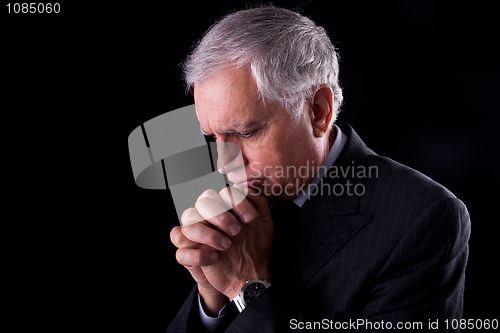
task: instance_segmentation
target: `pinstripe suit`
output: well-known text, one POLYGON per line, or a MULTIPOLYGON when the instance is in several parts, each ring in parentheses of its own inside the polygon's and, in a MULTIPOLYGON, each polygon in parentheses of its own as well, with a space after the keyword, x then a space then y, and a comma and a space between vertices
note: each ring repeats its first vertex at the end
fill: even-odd
MULTIPOLYGON (((461 318, 462 312, 465 271, 468 255, 468 242, 470 231, 469 215, 464 204, 445 188, 418 172, 384 157, 379 156, 367 148, 351 127, 345 124, 338 124, 349 139, 334 165, 339 170, 363 167, 378 171, 369 177, 350 172, 344 175, 330 174, 321 181, 324 191, 312 196, 299 210, 286 209, 288 215, 274 216, 276 230, 271 267, 274 285, 256 299, 240 314, 231 307, 217 331, 238 332, 283 332, 291 330, 290 319, 305 322, 328 320, 341 323, 364 318, 376 322, 422 322, 424 332, 430 319, 444 319, 461 318), (340 187, 350 184, 365 192, 361 195, 340 194, 340 187)), ((195 287, 169 327, 168 332, 201 332, 198 321, 196 287, 195 287)))

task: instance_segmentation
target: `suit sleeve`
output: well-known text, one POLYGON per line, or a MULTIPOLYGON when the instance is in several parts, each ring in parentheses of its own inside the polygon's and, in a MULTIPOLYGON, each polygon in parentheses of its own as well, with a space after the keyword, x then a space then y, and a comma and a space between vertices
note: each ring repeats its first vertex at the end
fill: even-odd
MULTIPOLYGON (((363 319, 373 322, 391 322, 394 328, 399 323, 421 322, 423 326, 419 331, 427 331, 429 320, 439 320, 439 329, 432 332, 444 332, 443 319, 460 319, 462 315, 465 269, 468 256, 468 241, 470 233, 470 219, 466 208, 459 199, 448 197, 434 202, 423 211, 405 233, 380 271, 367 297, 353 316, 344 318, 333 318, 337 321, 363 319)), ((281 297, 274 286, 261 295, 233 320, 226 332, 272 332, 301 331, 293 325, 293 321, 323 320, 316 314, 308 314, 301 312, 280 301, 281 297)), ((369 327, 360 326, 358 331, 370 331, 369 327)), ((378 328, 377 332, 384 331, 378 328)))
POLYGON ((430 320, 438 320, 440 324, 438 332, 445 332, 443 320, 448 319, 458 319, 462 317, 465 271, 468 255, 468 242, 470 234, 470 221, 468 211, 459 199, 448 197, 434 202, 423 211, 403 236, 389 257, 377 278, 362 312, 361 316, 373 322, 390 321, 395 325, 399 322, 422 322, 424 332, 430 320))
POLYGON ((199 317, 198 309, 197 286, 195 285, 188 296, 186 300, 175 317, 169 325, 167 329, 167 333, 196 332, 206 332, 203 326, 199 317))

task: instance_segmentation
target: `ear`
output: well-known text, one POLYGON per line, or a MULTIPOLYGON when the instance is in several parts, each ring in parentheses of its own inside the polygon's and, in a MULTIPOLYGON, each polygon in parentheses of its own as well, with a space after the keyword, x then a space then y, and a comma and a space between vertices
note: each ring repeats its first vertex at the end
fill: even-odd
POLYGON ((322 84, 316 92, 313 97, 312 102, 312 124, 314 133, 316 137, 321 137, 325 135, 329 128, 333 117, 333 92, 330 86, 326 84, 322 84))

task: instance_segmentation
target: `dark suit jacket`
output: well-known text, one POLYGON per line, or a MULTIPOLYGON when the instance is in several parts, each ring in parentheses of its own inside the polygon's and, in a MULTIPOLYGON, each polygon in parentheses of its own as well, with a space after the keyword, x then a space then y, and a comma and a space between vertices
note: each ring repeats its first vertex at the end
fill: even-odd
MULTIPOLYGON (((339 124, 348 141, 328 175, 319 186, 324 190, 314 195, 285 221, 275 222, 276 229, 272 263, 273 285, 256 299, 239 315, 232 307, 217 330, 231 332, 271 332, 300 331, 299 322, 318 322, 331 328, 340 327, 351 329, 383 331, 382 321, 395 328, 398 323, 422 323, 422 328, 414 327, 413 331, 427 331, 429 323, 439 319, 439 332, 445 331, 444 319, 461 319, 462 312, 465 271, 468 255, 468 241, 470 233, 469 215, 464 204, 445 188, 422 174, 368 149, 351 127, 345 124, 339 124), (345 326, 360 319, 367 319, 373 326, 345 326)), ((168 332, 200 332, 196 289, 195 287, 170 325, 168 332)))

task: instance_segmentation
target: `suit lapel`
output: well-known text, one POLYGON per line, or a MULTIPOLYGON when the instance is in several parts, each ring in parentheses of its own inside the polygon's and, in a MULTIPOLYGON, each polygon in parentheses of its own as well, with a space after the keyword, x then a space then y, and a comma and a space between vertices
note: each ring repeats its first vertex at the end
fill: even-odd
MULTIPOLYGON (((313 277, 329 259, 333 256, 372 219, 370 215, 333 215, 330 210, 330 207, 327 205, 322 207, 310 207, 315 212, 307 219, 303 219, 298 226, 292 261, 294 284, 305 288, 309 282, 313 277)), ((307 209, 304 214, 311 210, 307 209)))
POLYGON ((351 128, 342 126, 342 131, 348 136, 348 140, 337 160, 327 176, 319 184, 317 194, 310 197, 302 207, 291 222, 295 223, 296 231, 294 249, 291 260, 293 272, 289 272, 295 285, 304 288, 325 263, 333 256, 371 220, 371 216, 358 214, 360 196, 352 194, 355 186, 361 189, 364 184, 364 179, 351 170, 360 166, 366 167, 367 153, 371 152, 351 128), (350 196, 347 190, 348 185, 352 191, 350 196), (340 188, 345 189, 341 194, 340 188))

